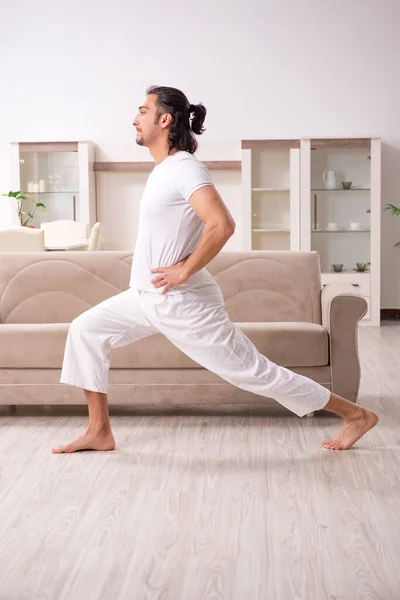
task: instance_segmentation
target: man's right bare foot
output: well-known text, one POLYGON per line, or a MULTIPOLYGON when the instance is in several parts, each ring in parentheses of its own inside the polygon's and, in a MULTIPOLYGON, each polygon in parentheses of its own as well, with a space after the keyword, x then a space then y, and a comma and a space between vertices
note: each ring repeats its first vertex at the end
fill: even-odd
POLYGON ((352 446, 358 440, 370 430, 378 423, 378 416, 370 410, 355 406, 353 411, 355 411, 351 418, 344 419, 343 425, 336 438, 328 442, 323 442, 322 446, 327 449, 336 450, 346 450, 352 446))
POLYGON ((106 433, 94 433, 87 431, 86 433, 75 440, 69 443, 52 449, 52 453, 71 453, 84 450, 109 451, 114 450, 116 446, 115 440, 111 431, 106 433))

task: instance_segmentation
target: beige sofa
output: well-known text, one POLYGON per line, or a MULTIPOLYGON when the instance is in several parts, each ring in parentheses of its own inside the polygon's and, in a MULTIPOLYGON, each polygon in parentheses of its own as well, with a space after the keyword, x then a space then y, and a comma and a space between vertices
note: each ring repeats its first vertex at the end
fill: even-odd
MULTIPOLYGON (((235 252, 223 251, 209 264, 208 269, 218 282, 224 295, 226 309, 231 317, 262 352, 275 362, 307 376, 353 401, 357 399, 360 375, 357 347, 357 328, 359 319, 366 313, 367 303, 352 285, 330 284, 321 290, 319 255, 315 252, 235 252)), ((132 256, 131 252, 108 251, 95 253, 68 252, 0 254, 0 404, 85 404, 84 392, 76 388, 59 383, 65 344, 69 323, 82 312, 128 287, 132 256)), ((138 404, 263 403, 272 401, 234 387, 189 359, 159 333, 114 351, 110 354, 109 399, 110 404, 138 404)))

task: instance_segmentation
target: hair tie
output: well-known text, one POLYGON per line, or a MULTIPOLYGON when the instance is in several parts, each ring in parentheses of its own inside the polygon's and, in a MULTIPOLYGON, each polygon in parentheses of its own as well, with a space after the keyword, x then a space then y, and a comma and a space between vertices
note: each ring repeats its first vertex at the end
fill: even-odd
POLYGON ((195 105, 191 104, 190 103, 189 110, 189 114, 194 113, 195 111, 195 105))

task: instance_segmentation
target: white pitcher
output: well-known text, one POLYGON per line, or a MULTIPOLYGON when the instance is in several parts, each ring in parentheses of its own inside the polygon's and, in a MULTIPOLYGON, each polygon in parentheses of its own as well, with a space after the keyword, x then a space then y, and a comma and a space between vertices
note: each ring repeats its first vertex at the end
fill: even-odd
POLYGON ((325 188, 328 189, 335 189, 336 187, 336 174, 334 170, 327 170, 323 172, 323 179, 325 184, 325 188))

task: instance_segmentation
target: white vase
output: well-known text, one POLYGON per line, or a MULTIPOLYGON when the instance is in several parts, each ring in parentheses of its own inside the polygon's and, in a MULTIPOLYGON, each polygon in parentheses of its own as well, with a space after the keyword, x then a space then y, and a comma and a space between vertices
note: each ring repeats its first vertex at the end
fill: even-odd
POLYGON ((325 188, 328 189, 335 189, 336 187, 336 174, 334 170, 327 170, 323 172, 323 179, 325 184, 325 188))

